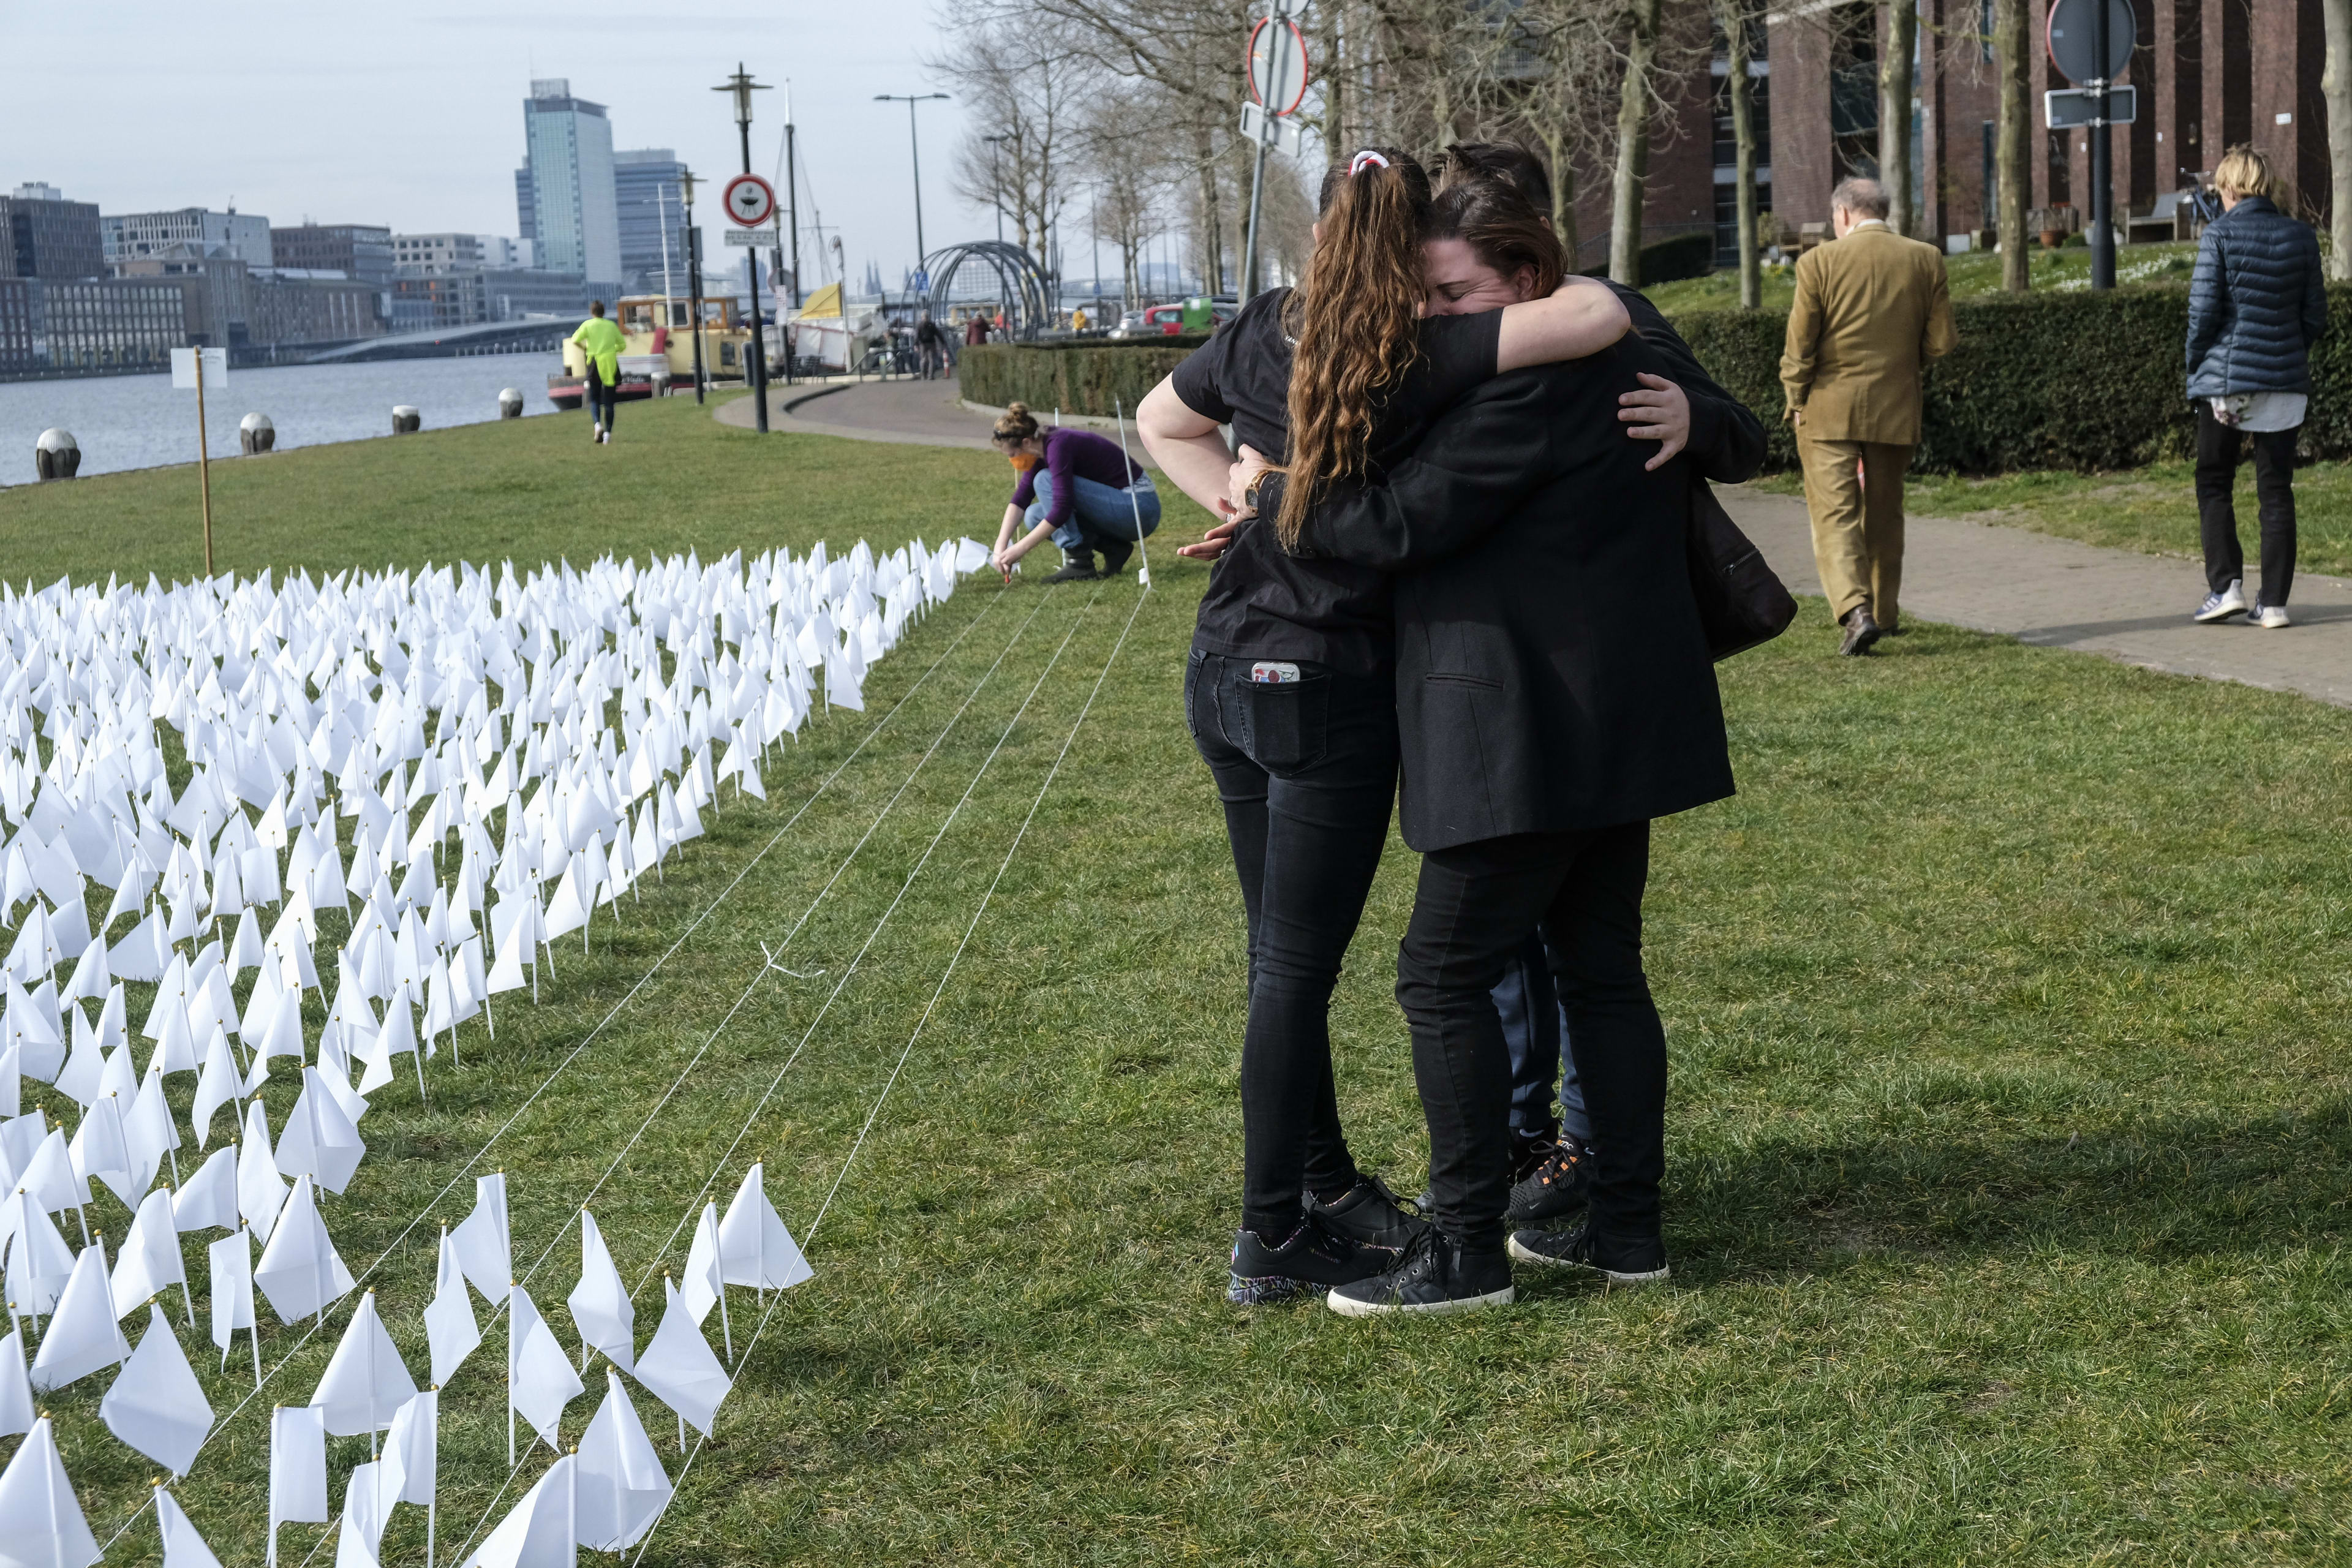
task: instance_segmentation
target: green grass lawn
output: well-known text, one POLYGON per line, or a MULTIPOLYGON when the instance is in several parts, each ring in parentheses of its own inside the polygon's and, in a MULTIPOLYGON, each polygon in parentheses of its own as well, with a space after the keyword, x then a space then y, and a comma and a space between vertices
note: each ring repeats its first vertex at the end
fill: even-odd
MULTIPOLYGON (((1184 648, 1203 573, 1168 553, 1180 516, 1153 542, 1158 588, 965 584, 869 678, 866 712, 826 714, 656 887, 563 948, 543 1005, 501 1006, 496 1044, 467 1026, 462 1070, 438 1066, 429 1110, 395 1086, 362 1125, 373 1152, 328 1222, 354 1272, 390 1250, 370 1283, 419 1372, 436 1226, 464 1216, 471 1184, 434 1201, 505 1120, 518 1118, 478 1165, 509 1173, 518 1266, 565 1340, 583 1193, 634 1283, 719 1168, 720 1203, 751 1158, 819 1273, 774 1311, 649 1558, 656 1563, 2312 1563, 2352 1555, 2346 1232, 2352 1186, 2345 712, 1924 626, 1874 659, 1839 662, 1792 637, 1723 668, 1740 795, 1660 826, 1650 907, 1653 977, 1675 1053, 1666 1198, 1674 1288, 1614 1295, 1529 1275, 1517 1308, 1466 1320, 1354 1323, 1311 1306, 1236 1312, 1220 1299, 1238 1190, 1242 928, 1215 798, 1178 718, 1184 648)), ((1001 505, 1005 469, 990 455, 722 431, 677 405, 636 415, 631 444, 592 453, 555 417, 231 465, 242 565, 551 555, 981 532, 1001 505)), ((1360 1157, 1410 1192, 1425 1144, 1391 983, 1414 865, 1390 855, 1334 1007, 1343 1104, 1360 1157)), ((12 578, 186 568, 184 476, 157 473, 0 493, 12 578)), ((446 1394, 438 1557, 452 1563, 507 1475, 497 1329, 446 1394)), ((176 1489, 226 1562, 260 1559, 267 1423, 248 1408, 176 1489)), ((49 1400, 101 1542, 145 1492, 150 1469, 98 1426, 99 1375, 49 1400)), ((312 1340, 259 1403, 307 1401, 330 1347, 312 1340)), ((225 1378, 194 1356, 223 1411, 252 1385, 242 1345, 225 1378)), ((385 1560, 421 1562, 422 1521, 400 1510, 385 1560)), ((730 1305, 739 1351, 760 1314, 740 1291, 730 1305)), ((154 1561, 151 1521, 109 1561, 154 1561)), ((638 1402, 674 1472, 675 1426, 638 1402)), ((288 1568, 328 1531, 284 1529, 288 1568)), ((333 1439, 334 1490, 364 1443, 333 1439)), ((299 1336, 272 1323, 262 1346, 274 1363, 299 1336)))
MULTIPOLYGON (((2197 247, 2189 243, 2131 246, 2117 251, 2118 283, 2168 283, 2185 286, 2192 270, 2197 247)), ((1738 282, 1736 270, 1719 269, 1704 277, 1652 285, 1643 290, 1669 315, 1690 310, 1738 308, 1738 282)), ((2031 254, 2030 276, 2032 288, 2066 290, 2089 288, 2089 252, 2085 247, 2071 247, 2053 251, 2035 248, 2031 254)), ((1947 258, 1948 286, 1954 299, 2000 290, 2001 257, 1992 252, 1973 252, 1947 258)), ((1761 306, 1786 312, 1793 301, 1793 264, 1764 269, 1761 306)))

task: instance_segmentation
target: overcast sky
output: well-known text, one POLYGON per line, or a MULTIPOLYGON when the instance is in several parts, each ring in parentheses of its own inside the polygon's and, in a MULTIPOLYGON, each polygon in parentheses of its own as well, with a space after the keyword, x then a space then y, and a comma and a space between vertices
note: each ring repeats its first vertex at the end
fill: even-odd
MULTIPOLYGON (((0 190, 41 179, 110 213, 194 205, 265 214, 274 222, 373 222, 401 231, 518 232, 512 173, 523 158, 522 103, 533 77, 569 77, 574 94, 608 106, 616 148, 672 147, 701 175, 738 173, 741 157, 728 97, 709 90, 741 62, 776 90, 760 95, 752 134, 755 172, 777 174, 787 78, 807 177, 801 218, 839 227, 854 279, 871 258, 893 283, 916 250, 906 105, 872 102, 873 95, 937 89, 921 59, 937 47, 934 0, 858 0, 854 4, 679 0, 678 15, 593 0, 414 0, 400 5, 273 0, 103 0, 81 5, 0 0, 0 26, 12 58, 0 144, 0 190)), ((951 195, 946 172, 962 123, 955 102, 921 105, 925 235, 930 247, 992 231, 992 220, 951 195)), ((697 208, 714 257, 721 226, 713 192, 697 208)))

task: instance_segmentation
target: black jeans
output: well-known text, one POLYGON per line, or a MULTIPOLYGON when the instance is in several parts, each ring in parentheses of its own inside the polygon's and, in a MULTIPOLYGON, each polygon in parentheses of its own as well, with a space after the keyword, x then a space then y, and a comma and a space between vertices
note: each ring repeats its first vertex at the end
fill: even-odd
POLYGON ((1398 766, 1392 679, 1352 676, 1302 663, 1302 681, 1276 685, 1251 681, 1252 660, 1195 652, 1186 673, 1187 723, 1217 785, 1247 915, 1250 1002, 1240 1072, 1244 1129, 1244 1227, 1277 1243, 1300 1219, 1302 1185, 1325 1194, 1345 1189, 1357 1177, 1336 1105, 1328 1022, 1328 1004, 1388 837, 1398 766))
POLYGON ((614 416, 617 401, 617 384, 605 384, 602 380, 597 363, 593 358, 588 363, 584 384, 583 405, 591 414, 592 421, 601 424, 607 432, 614 428, 614 416))
POLYGON ((1414 1068, 1431 1142, 1432 1217, 1438 1227, 1473 1251, 1500 1250, 1509 1187, 1511 1070, 1491 992, 1530 931, 1541 923, 1591 1127, 1595 1164, 1589 1215, 1597 1230, 1635 1237, 1654 1237, 1659 1229, 1666 1068, 1664 1035, 1641 963, 1641 907, 1646 880, 1649 827, 1646 821, 1596 830, 1509 837, 1425 854, 1416 902, 1399 955, 1398 998, 1412 1028, 1414 1068))
POLYGON ((2243 556, 2237 531, 2232 493, 2241 458, 2242 437, 2252 442, 2260 528, 2261 586, 2254 604, 2284 607, 2291 586, 2296 554, 2296 513, 2292 486, 2294 453, 2300 428, 2273 432, 2245 432, 2221 424, 2213 415, 2209 398, 2196 402, 2198 446, 2195 482, 2209 588, 2218 594, 2243 577, 2243 556))

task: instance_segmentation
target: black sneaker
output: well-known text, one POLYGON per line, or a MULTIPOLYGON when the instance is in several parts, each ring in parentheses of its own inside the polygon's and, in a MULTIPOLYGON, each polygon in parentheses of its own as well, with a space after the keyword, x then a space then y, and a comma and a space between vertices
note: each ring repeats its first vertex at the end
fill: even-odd
POLYGON ((1339 1286, 1378 1276, 1395 1267, 1399 1254, 1396 1248, 1370 1246, 1330 1229, 1318 1215, 1306 1215, 1293 1235, 1280 1246, 1272 1246, 1250 1229, 1238 1231, 1231 1257, 1227 1301, 1236 1305, 1253 1305, 1284 1300, 1315 1289, 1339 1286))
POLYGON ((1466 1252, 1433 1226, 1417 1237, 1400 1263, 1391 1272, 1330 1289, 1326 1305, 1341 1315, 1365 1317, 1394 1312, 1453 1312, 1508 1304, 1516 1298, 1508 1261, 1502 1252, 1477 1254, 1466 1252))
POLYGON ((1065 564, 1057 572, 1044 579, 1046 584, 1096 580, 1101 575, 1096 568, 1092 551, 1066 552, 1065 564))
POLYGON ((1307 1212, 1320 1218, 1328 1229, 1365 1244, 1388 1248, 1401 1256, 1417 1235, 1428 1228, 1428 1221, 1404 1212, 1398 1199, 1377 1176, 1360 1173, 1356 1182, 1342 1197, 1327 1205, 1308 1193, 1304 1195, 1307 1212))
POLYGON ((1541 1159, 1513 1184, 1506 1219, 1519 1225, 1557 1218, 1581 1210, 1588 1201, 1591 1167, 1591 1150, 1570 1134, 1563 1132, 1548 1143, 1541 1159))
POLYGON ((1100 575, 1107 577, 1118 574, 1134 552, 1134 544, 1122 541, 1113 541, 1101 546, 1101 563, 1100 575))
POLYGON ((1515 1232, 1507 1243, 1509 1258, 1540 1266, 1583 1268, 1599 1273, 1613 1286, 1633 1286, 1664 1281, 1671 1275, 1660 1237, 1633 1238, 1597 1233, 1590 1222, 1570 1232, 1550 1232, 1525 1229, 1515 1232))

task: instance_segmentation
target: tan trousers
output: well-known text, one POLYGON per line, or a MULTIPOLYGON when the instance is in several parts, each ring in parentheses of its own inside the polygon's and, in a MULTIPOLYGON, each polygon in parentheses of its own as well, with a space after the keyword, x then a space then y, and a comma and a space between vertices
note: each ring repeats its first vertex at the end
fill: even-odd
POLYGON ((1799 429, 1797 442, 1819 576, 1834 616, 1841 619, 1857 605, 1868 605, 1874 619, 1888 630, 1897 626, 1904 535, 1904 479, 1915 448, 1907 446, 1812 438, 1799 429))

